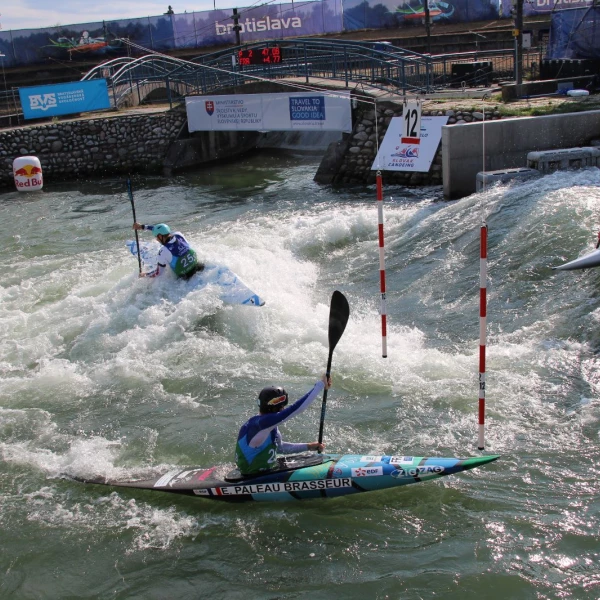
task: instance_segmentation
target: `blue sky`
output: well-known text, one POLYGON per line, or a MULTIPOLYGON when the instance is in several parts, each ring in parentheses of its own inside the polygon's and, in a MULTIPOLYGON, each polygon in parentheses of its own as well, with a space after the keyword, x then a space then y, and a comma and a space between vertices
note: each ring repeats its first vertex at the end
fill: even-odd
POLYGON ((165 13, 170 3, 176 13, 211 10, 215 7, 221 9, 231 8, 234 6, 241 7, 265 3, 251 0, 238 1, 234 0, 185 0, 181 4, 176 0, 172 2, 151 0, 101 0, 97 2, 77 0, 11 0, 7 2, 2 2, 0 10, 0 25, 2 31, 46 27, 129 18, 161 15, 165 13))

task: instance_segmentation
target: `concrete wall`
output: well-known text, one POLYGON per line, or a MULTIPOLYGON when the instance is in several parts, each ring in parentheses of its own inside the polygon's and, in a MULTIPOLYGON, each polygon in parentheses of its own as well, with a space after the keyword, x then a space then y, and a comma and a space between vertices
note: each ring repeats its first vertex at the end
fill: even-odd
MULTIPOLYGON (((150 110, 131 114, 108 114, 102 117, 28 126, 0 131, 0 191, 14 189, 12 162, 17 156, 34 155, 41 160, 45 182, 139 171, 166 173, 220 159, 230 159, 254 147, 313 147, 319 151, 328 140, 299 140, 297 132, 271 137, 255 132, 197 132, 188 138, 185 110, 159 112, 150 110)), ((483 135, 485 131, 485 171, 527 167, 527 153, 534 151, 590 146, 592 140, 600 139, 600 110, 551 116, 503 119, 494 111, 487 111, 482 124, 483 114, 475 112, 445 111, 451 125, 442 128, 442 143, 429 173, 385 172, 385 183, 415 186, 443 184, 445 198, 453 200, 476 192, 476 174, 483 170, 483 135)), ((319 182, 346 185, 372 183, 375 174, 370 168, 375 157, 377 136, 381 143, 392 117, 401 115, 402 106, 380 102, 377 111, 368 111, 356 119, 354 131, 341 142, 332 143, 315 178, 319 182)), ((445 114, 425 110, 423 114, 445 114)))
POLYGON ((208 162, 219 160, 230 160, 256 147, 257 142, 261 134, 257 132, 245 131, 208 131, 193 133, 191 138, 176 140, 169 147, 163 161, 163 174, 170 177, 175 171, 195 167, 208 162))
POLYGON ((521 98, 534 97, 537 95, 542 95, 558 93, 560 85, 567 86, 570 84, 571 89, 589 89, 588 86, 593 85, 597 75, 580 76, 567 78, 560 78, 549 80, 529 81, 518 84, 502 84, 501 87, 502 98, 504 102, 509 102, 521 98))
POLYGON ((590 111, 581 113, 508 119, 442 127, 442 166, 444 195, 446 199, 457 199, 476 192, 476 174, 484 170, 483 141, 485 135, 485 170, 489 171, 527 166, 527 154, 531 151, 547 150, 589 146, 591 141, 600 137, 600 111, 590 111))

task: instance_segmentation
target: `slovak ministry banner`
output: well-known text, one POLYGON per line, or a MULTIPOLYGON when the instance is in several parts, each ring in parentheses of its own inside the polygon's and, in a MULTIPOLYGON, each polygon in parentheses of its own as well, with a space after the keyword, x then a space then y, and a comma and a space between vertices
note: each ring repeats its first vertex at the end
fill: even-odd
POLYGON ((330 94, 319 92, 300 93, 251 94, 237 95, 194 96, 185 98, 189 131, 281 131, 294 130, 351 132, 352 128, 350 92, 337 92, 330 94))

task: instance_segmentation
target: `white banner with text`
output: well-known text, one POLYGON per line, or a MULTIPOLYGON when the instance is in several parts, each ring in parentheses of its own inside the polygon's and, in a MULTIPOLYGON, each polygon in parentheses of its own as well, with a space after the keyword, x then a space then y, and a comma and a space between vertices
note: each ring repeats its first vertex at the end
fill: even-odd
POLYGON ((420 120, 420 142, 415 144, 415 140, 408 141, 404 134, 405 125, 403 117, 396 117, 392 118, 373 164, 370 170, 378 170, 420 172, 428 172, 441 140, 442 126, 446 125, 448 116, 439 116, 431 117, 423 116, 420 120))
POLYGON ((317 92, 287 93, 202 96, 185 97, 189 131, 281 131, 294 130, 351 132, 352 126, 351 105, 349 92, 336 92, 333 96, 317 92))

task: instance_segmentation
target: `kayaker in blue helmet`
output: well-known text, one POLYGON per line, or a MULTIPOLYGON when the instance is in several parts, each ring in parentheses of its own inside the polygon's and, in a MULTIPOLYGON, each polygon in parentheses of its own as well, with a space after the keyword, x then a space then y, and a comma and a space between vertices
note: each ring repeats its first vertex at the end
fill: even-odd
POLYGON ((161 275, 165 269, 168 264, 178 278, 188 279, 197 272, 204 269, 204 265, 199 263, 196 252, 191 247, 189 243, 183 235, 179 231, 172 232, 169 226, 163 223, 152 225, 146 225, 135 222, 133 226, 134 231, 143 230, 151 231, 155 235, 157 240, 162 246, 157 258, 157 268, 153 271, 149 273, 140 275, 147 277, 155 277, 161 275))
POLYGON ((323 452, 325 445, 319 442, 301 443, 289 443, 283 441, 278 429, 278 425, 298 415, 311 405, 320 392, 331 387, 332 381, 324 374, 311 390, 287 408, 288 400, 288 395, 282 387, 266 387, 260 393, 257 400, 259 414, 248 420, 240 429, 236 446, 236 463, 241 475, 254 475, 271 470, 277 466, 277 453, 289 454, 310 450, 323 452))

